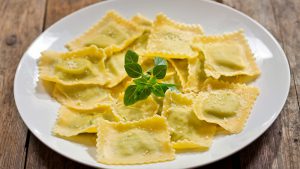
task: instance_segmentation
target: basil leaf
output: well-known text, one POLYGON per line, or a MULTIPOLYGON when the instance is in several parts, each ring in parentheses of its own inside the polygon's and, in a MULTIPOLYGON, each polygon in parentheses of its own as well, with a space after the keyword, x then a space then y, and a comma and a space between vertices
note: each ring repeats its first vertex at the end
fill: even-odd
POLYGON ((155 85, 157 82, 157 81, 156 77, 152 77, 149 81, 149 82, 151 85, 155 85))
POLYGON ((134 79, 133 82, 137 85, 144 86, 142 85, 147 85, 148 83, 147 79, 143 78, 138 78, 140 79, 134 79))
POLYGON ((124 103, 126 106, 134 104, 137 100, 136 97, 136 92, 137 86, 135 85, 130 85, 130 87, 129 85, 125 91, 124 97, 123 101, 124 99, 124 103))
POLYGON ((125 66, 124 66, 126 71, 129 76, 133 78, 137 78, 141 76, 142 74, 142 69, 140 65, 136 63, 128 63, 130 64, 125 64, 125 66))
POLYGON ((128 50, 125 55, 125 64, 133 63, 137 63, 139 58, 138 54, 131 50, 128 50))
POLYGON ((161 84, 160 85, 160 86, 163 90, 164 94, 169 88, 169 87, 165 85, 161 84))
POLYGON ((164 59, 159 57, 155 57, 154 62, 155 67, 156 66, 161 65, 166 65, 167 67, 167 61, 164 59))
POLYGON ((173 90, 177 90, 176 87, 176 85, 174 84, 160 83, 159 84, 163 90, 164 92, 164 93, 169 89, 171 89, 173 92, 173 90))
POLYGON ((165 96, 163 88, 158 84, 156 85, 154 85, 151 89, 152 93, 157 96, 160 97, 164 97, 165 96))
POLYGON ((165 77, 167 70, 167 66, 165 65, 158 65, 154 67, 153 70, 153 76, 154 76, 158 79, 163 79, 165 77))
POLYGON ((147 98, 151 93, 151 89, 147 86, 141 86, 139 87, 138 85, 138 89, 136 93, 137 96, 137 100, 143 100, 147 98))
POLYGON ((146 73, 149 75, 151 75, 153 72, 153 68, 150 68, 146 73))

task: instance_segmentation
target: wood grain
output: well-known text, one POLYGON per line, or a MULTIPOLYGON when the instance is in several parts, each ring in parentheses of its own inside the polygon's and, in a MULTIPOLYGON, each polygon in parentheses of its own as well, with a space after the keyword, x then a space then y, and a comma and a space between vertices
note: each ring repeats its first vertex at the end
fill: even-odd
POLYGON ((296 13, 296 10, 300 11, 299 4, 294 4, 298 1, 290 1, 289 5, 284 1, 277 0, 274 4, 273 0, 258 1, 260 0, 246 0, 242 1, 230 0, 225 0, 222 2, 245 13, 264 25, 279 41, 285 50, 291 66, 292 76, 290 90, 287 102, 283 110, 278 118, 268 131, 256 141, 240 152, 241 168, 269 168, 280 169, 284 168, 289 169, 296 169, 300 168, 300 157, 299 142, 298 140, 300 136, 299 108, 297 98, 297 93, 294 81, 294 77, 299 75, 299 70, 297 70, 297 63, 295 55, 297 54, 295 49, 300 49, 299 43, 300 37, 296 27, 298 18, 298 25, 299 23, 299 17, 296 13), (291 15, 295 18, 293 19, 288 15, 291 15), (294 42, 298 40, 298 44, 294 42), (293 22, 290 25, 289 22, 293 22), (285 12, 281 11, 284 9, 285 12))
POLYGON ((45 28, 46 28, 50 26, 57 21, 67 15, 77 10, 87 6, 93 4, 97 2, 101 2, 103 0, 48 0, 47 7, 47 9, 45 21, 45 28))
POLYGON ((16 68, 24 51, 36 36, 39 35, 42 30, 44 10, 45 8, 45 0, 15 0, 11 1, 7 0, 2 0, 0 3, 0 38, 1 42, 0 47, 0 106, 1 110, 0 115, 0 168, 6 169, 7 168, 23 168, 25 161, 27 148, 26 143, 27 129, 18 114, 15 104, 13 94, 13 82, 16 68))

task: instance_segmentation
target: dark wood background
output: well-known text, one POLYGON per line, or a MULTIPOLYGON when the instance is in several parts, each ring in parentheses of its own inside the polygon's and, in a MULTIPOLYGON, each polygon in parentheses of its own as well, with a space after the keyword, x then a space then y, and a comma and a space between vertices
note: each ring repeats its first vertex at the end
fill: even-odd
MULTIPOLYGON (((85 6, 98 2, 100 0, 0 0, 0 100, 0 169, 53 169, 74 168, 78 169, 87 167, 72 161, 56 153, 48 148, 33 136, 22 121, 19 115, 15 105, 13 93, 13 81, 16 68, 23 53, 33 40, 47 28, 59 19, 72 12, 85 6)), ((233 169, 300 169, 300 115, 299 111, 300 75, 300 0, 219 0, 218 2, 228 5, 245 13, 259 22, 269 30, 276 38, 280 43, 287 55, 291 69, 291 83, 289 96, 284 108, 279 116, 272 126, 258 139, 250 145, 237 153, 218 162, 208 165, 202 168, 233 169)))

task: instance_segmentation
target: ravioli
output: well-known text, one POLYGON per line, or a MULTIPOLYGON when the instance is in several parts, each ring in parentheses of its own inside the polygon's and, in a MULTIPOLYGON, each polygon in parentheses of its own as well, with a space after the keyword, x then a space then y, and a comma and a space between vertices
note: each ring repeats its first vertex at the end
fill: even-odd
POLYGON ((206 79, 207 78, 205 73, 204 70, 204 65, 203 56, 201 53, 200 56, 193 58, 188 59, 188 75, 186 84, 185 89, 185 91, 194 92, 199 92, 201 89, 201 87, 206 79))
POLYGON ((158 14, 153 24, 153 28, 152 28, 147 47, 146 56, 158 56, 166 58, 177 58, 181 59, 186 58, 196 57, 198 53, 192 49, 191 44, 194 36, 198 36, 203 34, 203 31, 200 25, 189 25, 175 22, 167 17, 163 14, 158 14))
POLYGON ((171 129, 171 138, 174 148, 179 150, 186 149, 192 149, 207 150, 211 146, 213 137, 216 131, 216 125, 207 123, 207 122, 198 119, 193 110, 193 100, 191 95, 185 94, 176 93, 176 92, 167 91, 164 99, 162 116, 166 117, 166 118, 171 129))
POLYGON ((138 14, 134 15, 131 19, 131 21, 140 26, 145 30, 149 32, 150 32, 151 28, 152 28, 152 24, 153 24, 151 20, 140 14, 138 14))
POLYGON ((110 108, 107 108, 103 109, 103 108, 91 110, 77 110, 68 108, 62 105, 58 113, 58 117, 56 121, 55 125, 53 129, 53 134, 61 136, 65 136, 68 137, 77 135, 81 133, 96 133, 97 129, 97 120, 102 119, 102 120, 115 121, 119 121, 119 117, 114 114, 110 108))
POLYGON ((53 91, 53 96, 62 104, 70 108, 84 110, 88 109, 92 109, 102 107, 108 107, 112 104, 113 100, 110 94, 110 91, 99 86, 95 85, 82 85, 66 86, 58 84, 56 84, 53 91))
POLYGON ((169 61, 172 65, 176 71, 179 77, 181 84, 181 85, 184 90, 188 81, 188 73, 189 75, 188 68, 188 60, 186 59, 169 59, 169 61))
POLYGON ((79 49, 86 46, 95 45, 100 48, 104 49, 107 54, 111 54, 115 52, 119 52, 128 46, 143 33, 143 29, 139 27, 130 21, 127 20, 114 11, 109 11, 99 22, 94 25, 87 31, 83 34, 77 38, 67 43, 66 46, 68 49, 73 50, 79 49))
POLYGON ((133 50, 141 56, 143 56, 146 50, 146 49, 148 42, 149 36, 151 32, 152 25, 152 21, 151 21, 145 17, 140 14, 136 14, 131 20, 133 22, 144 29, 144 33, 136 40, 134 42, 129 48, 133 50))
POLYGON ((140 120, 145 118, 154 116, 157 113, 159 106, 154 99, 150 95, 147 99, 143 100, 140 101, 134 104, 129 106, 125 106, 123 102, 123 95, 120 95, 118 99, 115 104, 112 105, 114 112, 120 116, 123 120, 124 121, 129 121, 140 120))
POLYGON ((138 121, 130 122, 122 123, 124 122, 117 123, 113 122, 101 121, 98 128, 97 149, 97 161, 106 164, 141 164, 159 162, 173 160, 175 157, 175 152, 171 145, 167 122, 166 122, 165 118, 158 116, 154 116, 149 118, 138 121))
POLYGON ((259 90, 255 87, 248 86, 240 84, 231 84, 226 82, 222 82, 210 79, 208 79, 205 83, 202 91, 198 95, 196 99, 193 107, 196 114, 199 119, 204 120, 208 122, 217 124, 223 128, 231 133, 240 133, 243 129, 253 106, 256 99, 259 94, 259 90))
POLYGON ((212 77, 218 80, 221 76, 228 77, 238 76, 240 75, 253 77, 257 77, 260 73, 260 71, 257 66, 253 55, 245 37, 243 29, 232 33, 215 36, 201 36, 197 37, 193 40, 195 49, 196 47, 203 52, 205 57, 204 69, 208 77, 212 77))
POLYGON ((111 88, 117 85, 127 77, 127 74, 124 68, 124 65, 125 55, 127 51, 125 50, 126 51, 119 52, 108 56, 106 60, 105 61, 105 71, 107 75, 107 78, 109 78, 109 82, 105 85, 106 87, 111 88))
POLYGON ((62 53, 58 52, 50 51, 46 51, 42 52, 42 54, 38 64, 39 66, 39 78, 43 80, 60 83, 60 84, 67 85, 90 84, 104 85, 104 84, 108 83, 109 79, 107 78, 107 74, 105 68, 104 61, 106 57, 103 51, 94 46, 86 47, 75 51, 62 53))

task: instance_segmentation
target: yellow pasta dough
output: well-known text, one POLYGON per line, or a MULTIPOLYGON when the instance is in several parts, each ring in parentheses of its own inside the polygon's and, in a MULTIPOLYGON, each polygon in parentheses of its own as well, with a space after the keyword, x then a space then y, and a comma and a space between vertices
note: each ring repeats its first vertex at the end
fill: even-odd
POLYGON ((58 84, 56 84, 53 91, 53 96, 62 104, 68 107, 76 109, 92 109, 102 107, 110 107, 113 101, 109 90, 108 90, 96 85, 82 85, 66 86, 58 84))
POLYGON ((239 84, 232 84, 224 82, 208 79, 205 83, 202 90, 198 95, 194 104, 194 110, 198 118, 202 120, 220 125, 223 128, 231 133, 238 133, 242 131, 250 113, 256 99, 260 91, 255 87, 248 86, 239 84))
POLYGON ((77 110, 68 108, 64 106, 62 106, 59 111, 58 113, 58 117, 56 121, 56 123, 53 129, 53 134, 68 137, 77 135, 81 133, 96 133, 97 121, 99 119, 101 119, 111 121, 119 121, 119 117, 114 114, 110 108, 89 110, 77 110))
POLYGON ((55 82, 66 85, 87 84, 95 84, 102 85, 107 84, 109 80, 106 72, 104 63, 105 55, 103 51, 94 46, 86 47, 75 51, 62 53, 51 51, 46 51, 42 52, 42 55, 39 61, 39 78, 43 79, 43 80, 55 82))
POLYGON ((140 14, 136 14, 131 20, 133 22, 144 29, 144 33, 136 40, 135 39, 134 43, 129 47, 141 56, 143 56, 146 50, 147 45, 148 43, 148 39, 151 31, 152 25, 152 21, 151 21, 145 17, 140 14))
POLYGON ((247 76, 256 77, 261 73, 257 66, 250 48, 248 44, 243 31, 237 31, 232 33, 215 36, 201 36, 194 38, 193 43, 194 41, 194 47, 197 48, 203 52, 205 57, 205 63, 204 68, 207 76, 212 77, 218 80, 221 76, 228 77, 242 75, 247 76))
POLYGON ((104 121, 100 121, 98 129, 97 148, 97 160, 102 163, 107 164, 139 164, 159 162, 171 160, 175 159, 175 152, 171 145, 169 133, 167 124, 165 118, 158 116, 154 116, 149 118, 138 121, 122 123, 116 123, 104 121))
POLYGON ((206 79, 206 75, 204 71, 204 66, 203 57, 201 54, 200 56, 193 58, 188 59, 188 75, 187 82, 185 88, 186 92, 187 91, 199 92, 201 89, 202 84, 203 84, 206 79))
POLYGON ((109 82, 106 85, 106 87, 111 88, 117 85, 128 76, 124 68, 124 65, 125 55, 127 51, 123 51, 121 52, 115 53, 107 57, 107 58, 104 63, 105 63, 105 71, 107 75, 107 78, 109 78, 109 82))
POLYGON ((150 56, 158 56, 166 58, 187 58, 196 57, 198 53, 192 49, 191 44, 194 36, 203 34, 203 31, 200 25, 189 25, 180 23, 176 23, 176 22, 168 18, 163 14, 158 14, 153 24, 153 28, 152 28, 148 43, 147 48, 145 55, 150 56))
POLYGON ((123 102, 123 95, 120 95, 117 101, 112 105, 114 112, 120 116, 125 121, 129 121, 140 120, 149 117, 153 116, 157 113, 159 106, 154 99, 150 96, 147 99, 143 100, 140 101, 134 104, 129 106, 125 106, 123 102))
POLYGON ((149 32, 150 32, 151 28, 152 28, 152 24, 153 24, 151 20, 150 20, 144 16, 140 14, 138 14, 132 17, 131 21, 140 26, 145 30, 149 32))
POLYGON ((184 89, 186 86, 186 84, 188 80, 188 60, 186 59, 169 59, 169 61, 172 65, 176 71, 179 77, 181 84, 181 85, 184 89))
POLYGON ((66 44, 66 47, 71 50, 79 49, 86 46, 95 45, 100 48, 103 48, 107 54, 111 54, 122 50, 132 43, 136 39, 143 33, 143 29, 134 24, 130 21, 127 20, 120 16, 117 12, 113 11, 109 11, 99 22, 94 25, 86 32, 82 35, 66 44))
POLYGON ((176 92, 167 91, 164 99, 162 116, 165 116, 171 129, 171 139, 173 143, 174 148, 179 149, 191 149, 191 148, 203 150, 207 150, 211 146, 212 140, 216 130, 216 125, 207 123, 207 122, 198 119, 194 112, 192 107, 193 103, 192 95, 176 93, 176 92))

